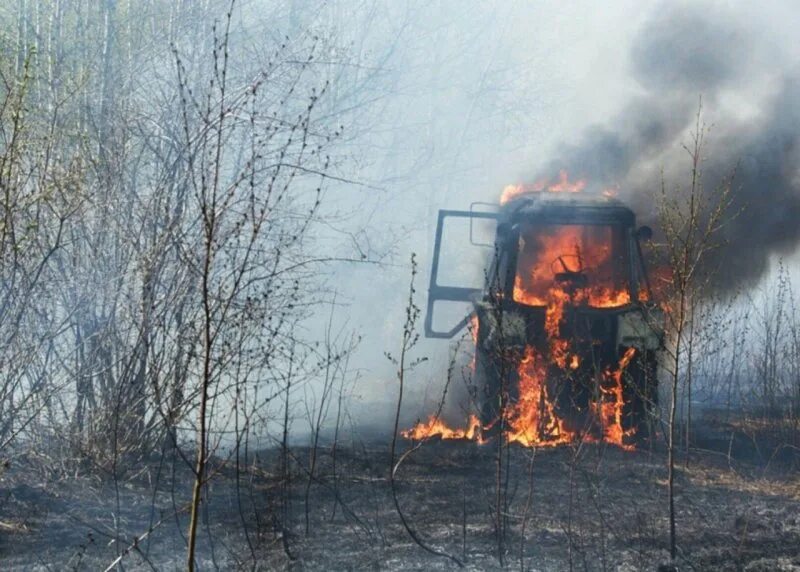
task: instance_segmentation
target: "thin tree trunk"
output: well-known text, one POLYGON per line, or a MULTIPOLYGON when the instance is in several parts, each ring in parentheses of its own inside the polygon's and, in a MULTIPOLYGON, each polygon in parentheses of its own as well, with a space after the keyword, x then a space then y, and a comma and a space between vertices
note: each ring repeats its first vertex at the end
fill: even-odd
POLYGON ((687 367, 686 371, 687 405, 685 435, 685 460, 684 458, 685 467, 689 467, 689 458, 691 443, 692 396, 693 366, 695 335, 695 322, 694 318, 696 309, 695 304, 695 297, 692 296, 690 304, 691 308, 690 313, 689 334, 689 338, 687 350, 687 367))
POLYGON ((195 468, 195 478, 192 497, 188 537, 187 568, 189 572, 194 572, 195 566, 196 538, 200 515, 199 511, 207 459, 206 455, 207 427, 207 409, 211 379, 211 354, 212 348, 211 317, 211 294, 209 285, 213 242, 213 227, 207 231, 202 283, 202 289, 204 320, 203 345, 203 374, 200 393, 198 438, 195 468))
POLYGON ((677 405, 678 375, 677 371, 673 374, 672 385, 672 392, 670 409, 669 428, 668 459, 668 480, 669 514, 670 540, 670 557, 674 561, 676 554, 676 535, 675 514, 674 491, 674 470, 675 466, 674 457, 675 446, 674 442, 675 438, 675 421, 677 405))

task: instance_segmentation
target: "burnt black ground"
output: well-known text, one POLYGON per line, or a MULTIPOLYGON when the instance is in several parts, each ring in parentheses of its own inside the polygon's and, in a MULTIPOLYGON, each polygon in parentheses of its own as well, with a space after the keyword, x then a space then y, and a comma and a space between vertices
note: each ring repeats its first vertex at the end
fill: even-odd
MULTIPOLYGON (((318 480, 311 484, 309 510, 309 536, 304 535, 305 473, 295 463, 285 526, 271 515, 281 515, 277 451, 261 452, 258 469, 240 477, 238 495, 233 471, 227 467, 212 483, 200 535, 200 570, 254 569, 265 570, 431 570, 456 568, 452 561, 423 552, 406 534, 393 507, 387 480, 388 452, 386 444, 349 444, 337 453, 337 476, 333 477, 329 449, 323 448, 318 480), (296 560, 288 560, 280 532, 286 526, 289 551, 296 560)), ((509 500, 504 562, 507 568, 537 570, 654 570, 668 559, 667 491, 663 447, 626 452, 610 446, 588 445, 536 450, 531 471, 531 451, 512 446, 508 472, 509 500), (521 534, 521 519, 529 493, 531 499, 524 538, 521 534)), ((112 479, 81 476, 42 479, 21 464, 8 470, 0 483, 0 521, 15 524, 16 530, 0 530, 0 570, 101 570, 153 522, 163 522, 122 560, 124 570, 184 570, 186 516, 182 513, 190 488, 188 471, 155 466, 116 486, 112 479)), ((800 570, 800 474, 788 463, 730 459, 725 451, 693 451, 687 467, 681 457, 677 479, 679 570, 800 570)), ((500 570, 492 518, 495 493, 495 446, 458 442, 429 442, 411 455, 398 471, 398 499, 409 521, 425 542, 462 560, 468 570, 500 570)), ((295 447, 292 454, 303 463, 309 450, 295 447)))

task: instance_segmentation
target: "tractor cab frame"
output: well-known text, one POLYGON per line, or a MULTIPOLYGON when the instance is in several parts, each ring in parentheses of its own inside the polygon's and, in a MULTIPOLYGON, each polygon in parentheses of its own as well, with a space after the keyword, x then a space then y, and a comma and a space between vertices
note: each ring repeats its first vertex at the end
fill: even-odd
POLYGON ((657 400, 657 363, 663 340, 659 309, 653 301, 640 242, 649 238, 649 228, 637 229, 634 213, 620 201, 609 197, 572 193, 539 192, 519 197, 493 212, 447 210, 439 211, 434 245, 424 332, 431 338, 454 338, 471 320, 477 320, 474 375, 478 392, 480 419, 484 428, 495 427, 504 399, 519 399, 520 367, 526 348, 535 348, 539 355, 547 356, 546 381, 557 414, 575 431, 602 431, 591 427, 591 404, 599 402, 603 376, 633 355, 629 363, 625 362, 623 429, 628 435, 647 436, 647 419, 657 400), (442 285, 439 281, 443 232, 452 219, 469 219, 471 236, 474 221, 495 222, 496 230, 482 288, 442 285), (450 328, 434 327, 434 313, 437 302, 469 302, 472 310, 450 328), (555 340, 569 348, 569 353, 558 357, 555 340))

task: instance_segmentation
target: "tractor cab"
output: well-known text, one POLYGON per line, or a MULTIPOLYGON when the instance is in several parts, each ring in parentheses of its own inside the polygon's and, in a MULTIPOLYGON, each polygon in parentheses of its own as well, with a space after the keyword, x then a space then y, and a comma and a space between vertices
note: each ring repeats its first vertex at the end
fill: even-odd
POLYGON ((479 397, 477 407, 484 430, 516 427, 518 440, 528 443, 558 443, 578 435, 597 440, 611 440, 620 445, 646 434, 643 425, 656 400, 656 363, 663 336, 644 264, 640 242, 649 238, 649 228, 636 229, 634 213, 616 198, 580 193, 537 192, 520 195, 495 210, 440 211, 434 245, 425 328, 427 337, 452 338, 472 320, 476 324, 474 372, 479 397), (439 279, 443 233, 449 222, 460 219, 470 224, 470 243, 475 224, 494 224, 494 242, 482 244, 490 248, 482 287, 441 285, 439 279), (434 314, 438 302, 467 302, 472 310, 450 328, 435 327, 434 314))

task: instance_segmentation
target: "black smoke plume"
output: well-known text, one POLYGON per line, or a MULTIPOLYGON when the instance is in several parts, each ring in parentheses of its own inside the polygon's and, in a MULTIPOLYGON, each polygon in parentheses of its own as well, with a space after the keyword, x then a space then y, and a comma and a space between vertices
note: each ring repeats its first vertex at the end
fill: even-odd
POLYGON ((540 174, 547 178, 565 168, 573 179, 586 178, 590 188, 620 188, 620 197, 634 207, 641 221, 653 224, 655 191, 661 186, 662 173, 668 189, 686 180, 689 172, 688 158, 680 144, 687 142, 702 96, 705 120, 713 123, 704 159, 704 185, 710 189, 735 172, 731 213, 739 213, 723 227, 724 243, 717 257, 720 263, 716 284, 723 292, 752 285, 768 270, 770 256, 792 253, 800 240, 800 144, 800 69, 787 66, 779 56, 767 56, 768 48, 760 42, 758 33, 714 5, 665 5, 641 28, 632 45, 628 65, 641 90, 610 123, 589 127, 575 143, 565 144, 540 174), (744 118, 723 104, 726 97, 755 100, 755 111, 744 118))

